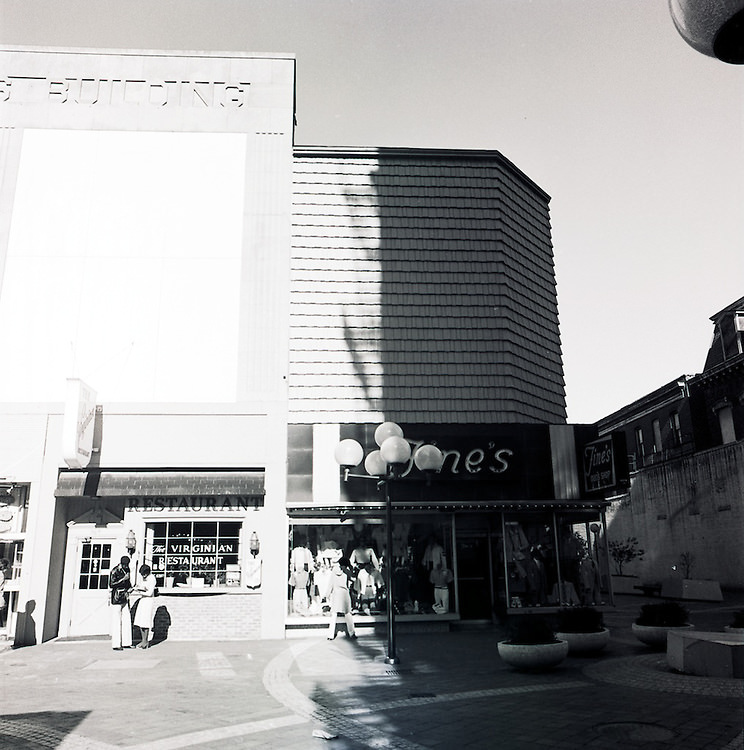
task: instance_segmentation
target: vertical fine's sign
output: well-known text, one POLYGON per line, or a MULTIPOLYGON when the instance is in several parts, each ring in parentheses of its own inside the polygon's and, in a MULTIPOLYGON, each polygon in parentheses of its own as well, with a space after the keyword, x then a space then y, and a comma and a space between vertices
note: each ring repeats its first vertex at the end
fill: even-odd
POLYGON ((585 491, 590 492, 615 488, 617 482, 615 467, 615 455, 612 434, 584 445, 583 466, 585 491))
POLYGON ((63 459, 69 468, 79 469, 84 468, 89 464, 92 452, 96 402, 96 392, 79 379, 68 379, 63 425, 62 447, 63 451, 63 459))

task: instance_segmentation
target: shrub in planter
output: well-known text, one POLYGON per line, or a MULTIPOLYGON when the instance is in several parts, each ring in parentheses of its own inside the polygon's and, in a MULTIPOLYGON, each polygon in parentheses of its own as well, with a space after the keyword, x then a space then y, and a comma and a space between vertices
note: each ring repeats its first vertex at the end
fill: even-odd
POLYGON ((744 633, 744 610, 739 610, 733 613, 732 621, 726 626, 725 626, 724 630, 728 632, 737 632, 744 633))
POLYGON ((689 611, 679 603, 674 601, 662 601, 664 602, 643 605, 639 615, 635 622, 636 624, 648 626, 675 627, 683 626, 689 624, 689 611))
POLYGON ((608 644, 610 637, 610 632, 604 625, 602 612, 592 607, 578 607, 562 609, 558 614, 556 638, 569 642, 569 653, 592 653, 601 650, 608 644))
POLYGON ((632 631, 640 641, 654 648, 666 648, 667 634, 670 629, 679 628, 691 629, 693 625, 689 624, 689 611, 677 602, 670 601, 643 605, 639 616, 632 624, 632 631))
POLYGON ((509 639, 498 643, 498 653, 504 662, 517 669, 531 671, 538 671, 551 668, 564 660, 568 653, 568 642, 556 639, 554 632, 547 619, 540 616, 523 615, 511 618, 508 624, 509 639))
POLYGON ((563 633, 582 633, 599 632, 604 630, 603 613, 592 607, 574 607, 572 608, 564 608, 558 614, 557 631, 563 633))
POLYGON ((508 642, 514 644, 527 645, 534 644, 553 643, 557 640, 553 629, 548 621, 545 617, 532 615, 520 615, 509 618, 508 625, 508 642))

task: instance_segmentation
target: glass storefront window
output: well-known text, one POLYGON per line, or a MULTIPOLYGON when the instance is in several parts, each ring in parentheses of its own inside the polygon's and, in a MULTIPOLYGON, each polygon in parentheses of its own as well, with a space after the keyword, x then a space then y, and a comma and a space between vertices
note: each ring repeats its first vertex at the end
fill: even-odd
MULTIPOLYGON (((330 616, 330 572, 334 560, 343 555, 348 559, 351 572, 350 589, 353 612, 360 614, 385 614, 387 606, 386 566, 391 559, 385 548, 386 534, 384 525, 375 520, 357 520, 352 523, 320 524, 295 524, 291 527, 288 574, 288 613, 297 616, 320 615, 330 616)), ((451 521, 425 521, 418 516, 395 520, 393 527, 392 573, 396 612, 400 614, 445 614, 454 610, 452 538, 451 521)))
POLYGON ((240 558, 240 542, 242 523, 231 521, 167 521, 147 524, 147 536, 152 539, 151 559, 153 572, 159 586, 202 585, 212 586, 226 583, 227 571, 238 565, 240 558))
POLYGON ((585 515, 557 512, 535 513, 504 513, 504 563, 507 607, 512 608, 543 606, 559 607, 584 605, 591 606, 603 603, 608 589, 603 585, 601 572, 602 560, 596 547, 592 545, 587 532, 591 521, 594 528, 599 529, 599 514, 585 515))

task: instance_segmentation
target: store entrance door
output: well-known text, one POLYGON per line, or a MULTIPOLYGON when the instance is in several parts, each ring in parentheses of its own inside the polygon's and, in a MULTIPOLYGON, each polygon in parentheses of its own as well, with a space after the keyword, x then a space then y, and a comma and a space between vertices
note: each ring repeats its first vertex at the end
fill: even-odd
POLYGON ((462 620, 486 620, 491 622, 494 610, 491 543, 489 532, 471 533, 456 536, 457 564, 457 578, 459 597, 459 612, 462 620))
POLYGON ((109 572, 119 559, 112 561, 112 554, 116 541, 110 530, 91 528, 85 529, 75 528, 76 533, 70 534, 67 547, 67 561, 63 591, 63 603, 60 625, 60 636, 108 635, 110 627, 109 596, 109 572))

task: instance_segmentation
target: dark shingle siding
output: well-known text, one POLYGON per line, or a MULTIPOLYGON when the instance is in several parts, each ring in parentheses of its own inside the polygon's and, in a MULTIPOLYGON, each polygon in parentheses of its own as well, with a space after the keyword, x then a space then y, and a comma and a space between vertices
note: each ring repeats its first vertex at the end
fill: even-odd
POLYGON ((425 421, 468 421, 477 411, 479 421, 565 421, 565 401, 547 196, 500 157, 463 155, 462 159, 431 153, 425 160, 384 155, 380 158, 322 155, 295 159, 291 315, 290 408, 299 416, 316 412, 328 416, 381 411, 391 418, 425 421))

